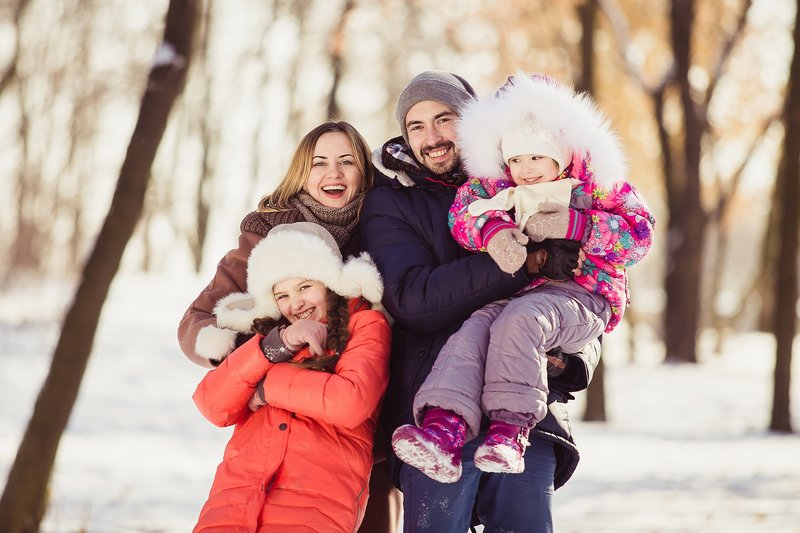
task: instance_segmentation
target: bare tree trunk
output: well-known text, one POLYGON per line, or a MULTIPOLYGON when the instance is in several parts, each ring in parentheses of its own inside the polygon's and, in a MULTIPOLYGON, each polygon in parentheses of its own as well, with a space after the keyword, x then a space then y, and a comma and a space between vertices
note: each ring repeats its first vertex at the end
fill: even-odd
POLYGON ((701 140, 704 129, 705 118, 701 109, 692 99, 690 92, 689 73, 691 62, 692 34, 694 23, 694 0, 673 0, 671 14, 671 29, 672 47, 675 60, 675 83, 679 92, 683 117, 684 133, 681 159, 670 182, 672 186, 669 191, 668 254, 672 265, 666 272, 665 288, 668 296, 665 312, 665 340, 667 361, 686 362, 697 362, 696 343, 699 324, 702 254, 707 218, 701 202, 700 170, 701 140))
MULTIPOLYGON (((203 5, 202 40, 199 47, 201 63, 200 70, 204 79, 203 88, 203 109, 207 111, 201 114, 199 128, 202 151, 201 168, 201 174, 197 184, 196 197, 196 215, 195 236, 190 240, 195 270, 199 274, 202 264, 203 252, 205 247, 210 213, 209 192, 217 150, 218 134, 209 117, 211 113, 212 99, 213 78, 210 74, 209 57, 210 40, 213 4, 207 0, 203 5)), ((258 154, 257 146, 253 153, 258 154)))
MULTIPOLYGON (((594 41, 599 5, 597 0, 585 0, 577 9, 582 28, 582 35, 580 45, 580 50, 582 61, 582 68, 581 77, 577 83, 577 89, 583 92, 593 93, 595 89, 595 80, 594 41)), ((606 421, 606 415, 604 385, 604 365, 601 357, 598 363, 587 391, 586 400, 586 407, 583 417, 585 421, 606 421)))
POLYGON ((330 38, 329 55, 331 65, 333 73, 333 80, 330 91, 328 100, 327 119, 339 119, 340 111, 336 99, 337 92, 342 75, 343 65, 343 58, 346 45, 346 25, 350 14, 355 7, 355 0, 346 0, 344 4, 336 26, 330 38))
POLYGON ((791 378, 792 348, 796 330, 796 308, 798 296, 798 233, 800 229, 800 215, 798 215, 797 202, 800 197, 800 83, 797 78, 800 74, 800 5, 797 6, 794 34, 794 52, 791 64, 783 118, 785 129, 783 152, 776 187, 780 194, 780 201, 775 207, 781 214, 780 240, 778 250, 778 260, 775 266, 774 284, 775 306, 773 331, 776 339, 776 359, 770 429, 776 431, 791 432, 790 390, 791 378))
MULTIPOLYGON (((765 235, 761 250, 762 272, 774 271, 778 253, 782 222, 781 218, 782 214, 780 209, 771 209, 769 213, 765 235)), ((760 331, 770 331, 775 323, 775 318, 777 305, 775 299, 774 288, 766 276, 759 276, 755 282, 756 293, 760 295, 762 303, 758 326, 760 331)), ((770 205, 779 206, 782 200, 782 194, 779 177, 773 188, 770 205)), ((789 88, 787 86, 787 100, 789 88)))
POLYGON ((744 0, 736 26, 728 35, 719 51, 705 95, 692 98, 689 76, 694 27, 694 0, 672 0, 670 15, 672 66, 656 85, 645 84, 641 70, 630 61, 631 42, 622 12, 613 0, 598 0, 609 19, 620 43, 621 57, 631 75, 653 99, 659 141, 662 153, 669 218, 667 228, 664 328, 667 361, 696 362, 696 340, 700 324, 700 298, 702 283, 702 255, 709 216, 704 210, 701 199, 700 164, 703 134, 708 131, 707 110, 725 66, 735 45, 744 33, 747 15, 753 0, 744 0), (678 97, 683 120, 683 134, 671 135, 666 126, 665 107, 670 98, 678 97))
POLYGON ((46 240, 41 234, 42 230, 37 221, 37 211, 35 199, 41 197, 41 166, 35 167, 31 161, 30 138, 31 122, 27 94, 22 80, 17 69, 23 44, 22 39, 22 20, 29 5, 29 0, 20 0, 14 11, 15 35, 14 54, 0 81, 0 93, 16 85, 20 117, 19 121, 18 136, 20 143, 20 163, 17 177, 16 200, 16 233, 11 251, 7 275, 16 270, 22 272, 37 272, 42 263, 40 259, 42 246, 46 240))
POLYGON ((11 55, 11 59, 8 65, 0 75, 0 95, 10 86, 17 76, 17 68, 21 46, 21 35, 20 23, 30 2, 27 0, 18 0, 17 4, 14 9, 12 17, 15 29, 15 39, 14 50, 11 55))
POLYGON ((47 489, 60 439, 69 419, 91 351, 99 317, 111 283, 117 271, 126 245, 141 214, 152 163, 174 102, 184 86, 196 18, 194 0, 171 0, 168 7, 164 37, 158 60, 152 67, 136 124, 107 217, 101 229, 94 248, 85 265, 81 282, 65 318, 48 374, 37 399, 34 410, 12 466, 0 503, 0 522, 4 531, 13 533, 37 531, 46 509, 47 489))

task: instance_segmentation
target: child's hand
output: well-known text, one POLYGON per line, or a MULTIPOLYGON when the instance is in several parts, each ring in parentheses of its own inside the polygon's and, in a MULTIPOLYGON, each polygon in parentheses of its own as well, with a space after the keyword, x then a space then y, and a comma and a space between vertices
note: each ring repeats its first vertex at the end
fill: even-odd
POLYGON ((586 216, 574 209, 556 203, 544 202, 539 205, 539 211, 531 215, 526 223, 525 232, 533 241, 540 242, 548 238, 557 239, 566 239, 582 241, 587 223, 586 216))
POLYGON ((486 246, 486 250, 492 258, 503 271, 507 273, 513 273, 520 269, 527 259, 527 252, 524 245, 528 242, 528 237, 516 228, 502 229, 492 236, 486 246))
POLYGON ((281 334, 281 341, 291 350, 296 352, 304 346, 308 345, 310 352, 316 356, 322 355, 324 352, 323 346, 327 336, 327 329, 325 324, 314 320, 304 319, 300 319, 284 329, 281 334))

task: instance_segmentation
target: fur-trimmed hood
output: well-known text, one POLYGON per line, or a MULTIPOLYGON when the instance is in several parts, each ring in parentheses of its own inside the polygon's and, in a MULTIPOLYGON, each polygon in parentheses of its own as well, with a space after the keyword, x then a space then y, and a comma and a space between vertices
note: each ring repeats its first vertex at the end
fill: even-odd
POLYGON ((196 344, 197 353, 219 362, 233 350, 237 333, 251 333, 253 321, 258 318, 280 319, 281 315, 272 292, 273 285, 283 279, 298 277, 320 281, 337 294, 350 298, 362 297, 371 303, 374 308, 379 308, 383 292, 382 279, 370 256, 365 253, 344 261, 334 238, 320 225, 308 222, 277 225, 253 249, 248 259, 247 276, 247 292, 229 294, 218 301, 214 309, 217 325, 204 327, 198 334, 196 344))
POLYGON ((505 166, 499 141, 503 135, 528 124, 533 123, 554 133, 559 142, 572 156, 573 163, 590 157, 593 180, 600 186, 610 186, 619 181, 627 179, 626 159, 617 136, 611 129, 608 117, 599 110, 591 96, 585 93, 578 93, 572 88, 558 83, 548 77, 518 72, 494 96, 467 103, 462 109, 457 128, 460 150, 466 170, 473 176, 505 178, 505 166))

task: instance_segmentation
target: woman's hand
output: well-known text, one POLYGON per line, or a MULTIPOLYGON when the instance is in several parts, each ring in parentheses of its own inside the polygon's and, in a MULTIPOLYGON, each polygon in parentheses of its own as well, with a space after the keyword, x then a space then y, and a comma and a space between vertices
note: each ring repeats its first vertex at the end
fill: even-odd
POLYGON ((324 351, 323 346, 327 336, 327 329, 326 325, 314 320, 304 319, 300 319, 282 330, 281 335, 281 340, 287 348, 295 352, 307 345, 312 355, 317 356, 323 355, 324 351))

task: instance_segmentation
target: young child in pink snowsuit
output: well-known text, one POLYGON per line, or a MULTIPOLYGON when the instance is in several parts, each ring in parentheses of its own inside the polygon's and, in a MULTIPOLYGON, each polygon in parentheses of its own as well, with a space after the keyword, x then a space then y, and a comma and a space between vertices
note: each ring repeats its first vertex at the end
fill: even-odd
POLYGON ((461 477, 461 450, 465 442, 477 436, 484 413, 490 420, 488 435, 475 452, 474 465, 485 472, 522 473, 528 433, 548 412, 547 350, 557 347, 570 354, 603 332, 610 332, 617 326, 629 301, 626 269, 644 258, 652 243, 654 218, 633 185, 625 180, 625 158, 607 119, 589 97, 543 76, 516 75, 492 98, 476 101, 463 108, 458 130, 461 153, 471 178, 460 187, 448 217, 453 237, 468 250, 488 252, 503 271, 514 273, 524 264, 528 240, 565 239, 579 241, 585 260, 573 280, 556 281, 538 277, 522 294, 510 300, 497 301, 475 312, 447 342, 415 398, 414 413, 417 424, 398 427, 391 441, 397 456, 437 481, 454 482, 461 477))

